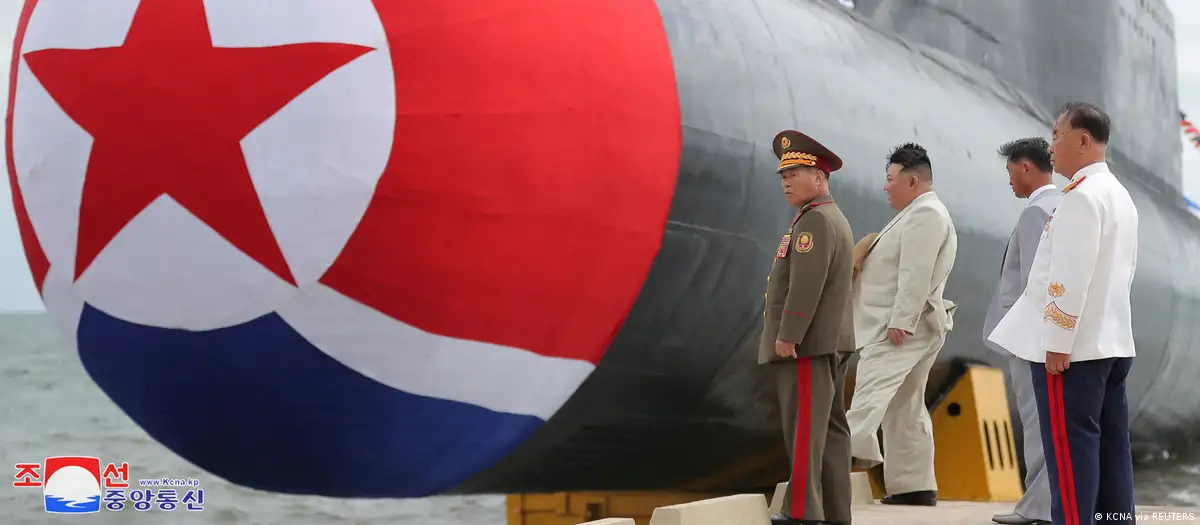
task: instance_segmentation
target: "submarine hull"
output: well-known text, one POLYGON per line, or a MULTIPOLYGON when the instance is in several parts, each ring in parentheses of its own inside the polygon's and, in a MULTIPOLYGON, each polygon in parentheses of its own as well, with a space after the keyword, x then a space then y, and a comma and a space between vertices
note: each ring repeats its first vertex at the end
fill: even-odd
MULTIPOLYGON (((673 490, 726 491, 771 486, 788 475, 774 393, 754 355, 762 323, 762 295, 772 254, 793 213, 780 196, 769 140, 781 129, 797 128, 823 142, 844 159, 845 167, 832 176, 831 191, 850 220, 856 239, 880 229, 893 215, 882 192, 887 152, 896 144, 916 140, 929 150, 934 170, 934 187, 955 220, 960 250, 945 295, 959 305, 954 328, 939 356, 943 371, 951 360, 971 360, 1003 366, 1005 359, 983 347, 982 320, 999 272, 1006 241, 1024 203, 1012 195, 997 147, 1017 137, 1047 136, 1059 98, 1074 91, 1061 78, 1055 92, 1031 94, 1001 77, 1007 70, 974 61, 965 47, 957 56, 900 38, 869 16, 824 2, 773 0, 713 2, 657 1, 675 65, 683 127, 683 147, 677 184, 661 248, 633 309, 599 366, 549 422, 506 458, 452 490, 459 493, 595 490, 673 490)), ((1140 214, 1139 266, 1132 293, 1138 355, 1128 385, 1134 445, 1140 455, 1187 443, 1200 427, 1200 391, 1192 379, 1200 374, 1200 300, 1200 225, 1168 195, 1178 164, 1178 147, 1158 148, 1149 158, 1139 142, 1118 139, 1160 125, 1120 105, 1137 97, 1131 92, 1098 92, 1091 86, 1078 98, 1098 100, 1115 119, 1109 164, 1131 193, 1140 214)), ((1170 70, 1160 77, 1174 94, 1174 55, 1156 66, 1170 70)), ((1035 85, 1054 71, 1030 70, 1025 83, 1035 85)), ((1123 10, 1123 3, 1106 3, 1104 9, 1123 10)))

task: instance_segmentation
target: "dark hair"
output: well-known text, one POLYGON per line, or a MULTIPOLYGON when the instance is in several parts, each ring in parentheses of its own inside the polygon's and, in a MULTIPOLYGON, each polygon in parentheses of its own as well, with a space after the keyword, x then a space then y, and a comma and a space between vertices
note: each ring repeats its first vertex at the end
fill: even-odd
POLYGON ((1071 102, 1063 105, 1060 115, 1065 114, 1067 123, 1074 129, 1080 129, 1085 131, 1101 144, 1107 144, 1110 138, 1111 126, 1109 116, 1094 105, 1086 102, 1071 102))
POLYGON ((998 155, 1010 162, 1016 162, 1022 160, 1027 160, 1034 164, 1041 172, 1049 173, 1054 169, 1050 163, 1049 144, 1044 138, 1036 137, 1015 140, 1002 145, 998 151, 998 155))
POLYGON ((890 152, 888 158, 889 164, 895 164, 900 166, 902 171, 915 170, 921 179, 927 181, 932 181, 932 164, 925 148, 916 143, 909 142, 896 147, 890 152))

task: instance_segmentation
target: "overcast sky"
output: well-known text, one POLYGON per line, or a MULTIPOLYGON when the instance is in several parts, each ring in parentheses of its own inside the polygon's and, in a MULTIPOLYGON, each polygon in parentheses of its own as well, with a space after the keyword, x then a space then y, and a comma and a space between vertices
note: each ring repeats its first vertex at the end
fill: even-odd
MULTIPOLYGON (((34 287, 21 247, 12 209, 7 176, 0 177, 0 310, 43 310, 42 303, 34 287)), ((1195 0, 1167 0, 1175 15, 1180 105, 1182 109, 1195 121, 1200 121, 1200 3, 1195 0)), ((7 102, 8 75, 11 47, 22 0, 0 0, 0 108, 7 102)), ((1200 194, 1200 153, 1190 146, 1184 148, 1184 173, 1190 195, 1200 194)), ((0 124, 0 149, 3 145, 4 128, 0 124)))

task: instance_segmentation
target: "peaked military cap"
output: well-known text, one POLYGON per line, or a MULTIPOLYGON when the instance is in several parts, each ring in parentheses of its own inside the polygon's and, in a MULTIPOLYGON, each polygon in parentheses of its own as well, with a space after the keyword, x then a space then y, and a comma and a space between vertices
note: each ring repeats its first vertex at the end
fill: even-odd
POLYGON ((773 141, 773 150, 776 156, 781 160, 777 171, 781 172, 789 168, 800 166, 816 167, 826 173, 827 175, 841 168, 843 164, 842 160, 835 154, 817 141, 798 131, 792 130, 785 130, 776 135, 773 141))

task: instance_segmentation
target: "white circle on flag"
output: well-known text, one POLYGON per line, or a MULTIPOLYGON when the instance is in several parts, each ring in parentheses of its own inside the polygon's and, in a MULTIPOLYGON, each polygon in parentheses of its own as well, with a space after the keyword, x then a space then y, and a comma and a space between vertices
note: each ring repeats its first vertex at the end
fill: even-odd
MULTIPOLYGON (((394 72, 384 27, 371 0, 205 0, 204 5, 214 47, 251 48, 315 42, 357 44, 373 49, 318 81, 247 135, 240 145, 266 218, 297 285, 292 286, 258 263, 165 194, 144 209, 109 242, 79 279, 72 284, 82 191, 93 138, 67 116, 22 60, 18 65, 13 116, 13 154, 17 178, 34 229, 52 267, 44 287, 47 303, 58 300, 48 294, 68 294, 122 320, 150 326, 204 330, 239 324, 272 312, 314 285, 335 260, 363 216, 392 151, 397 103, 394 72)), ((89 49, 121 46, 140 2, 136 0, 110 0, 82 3, 75 0, 40 0, 31 17, 20 54, 49 49, 89 49)), ((253 89, 262 78, 249 78, 244 89, 253 89)))

